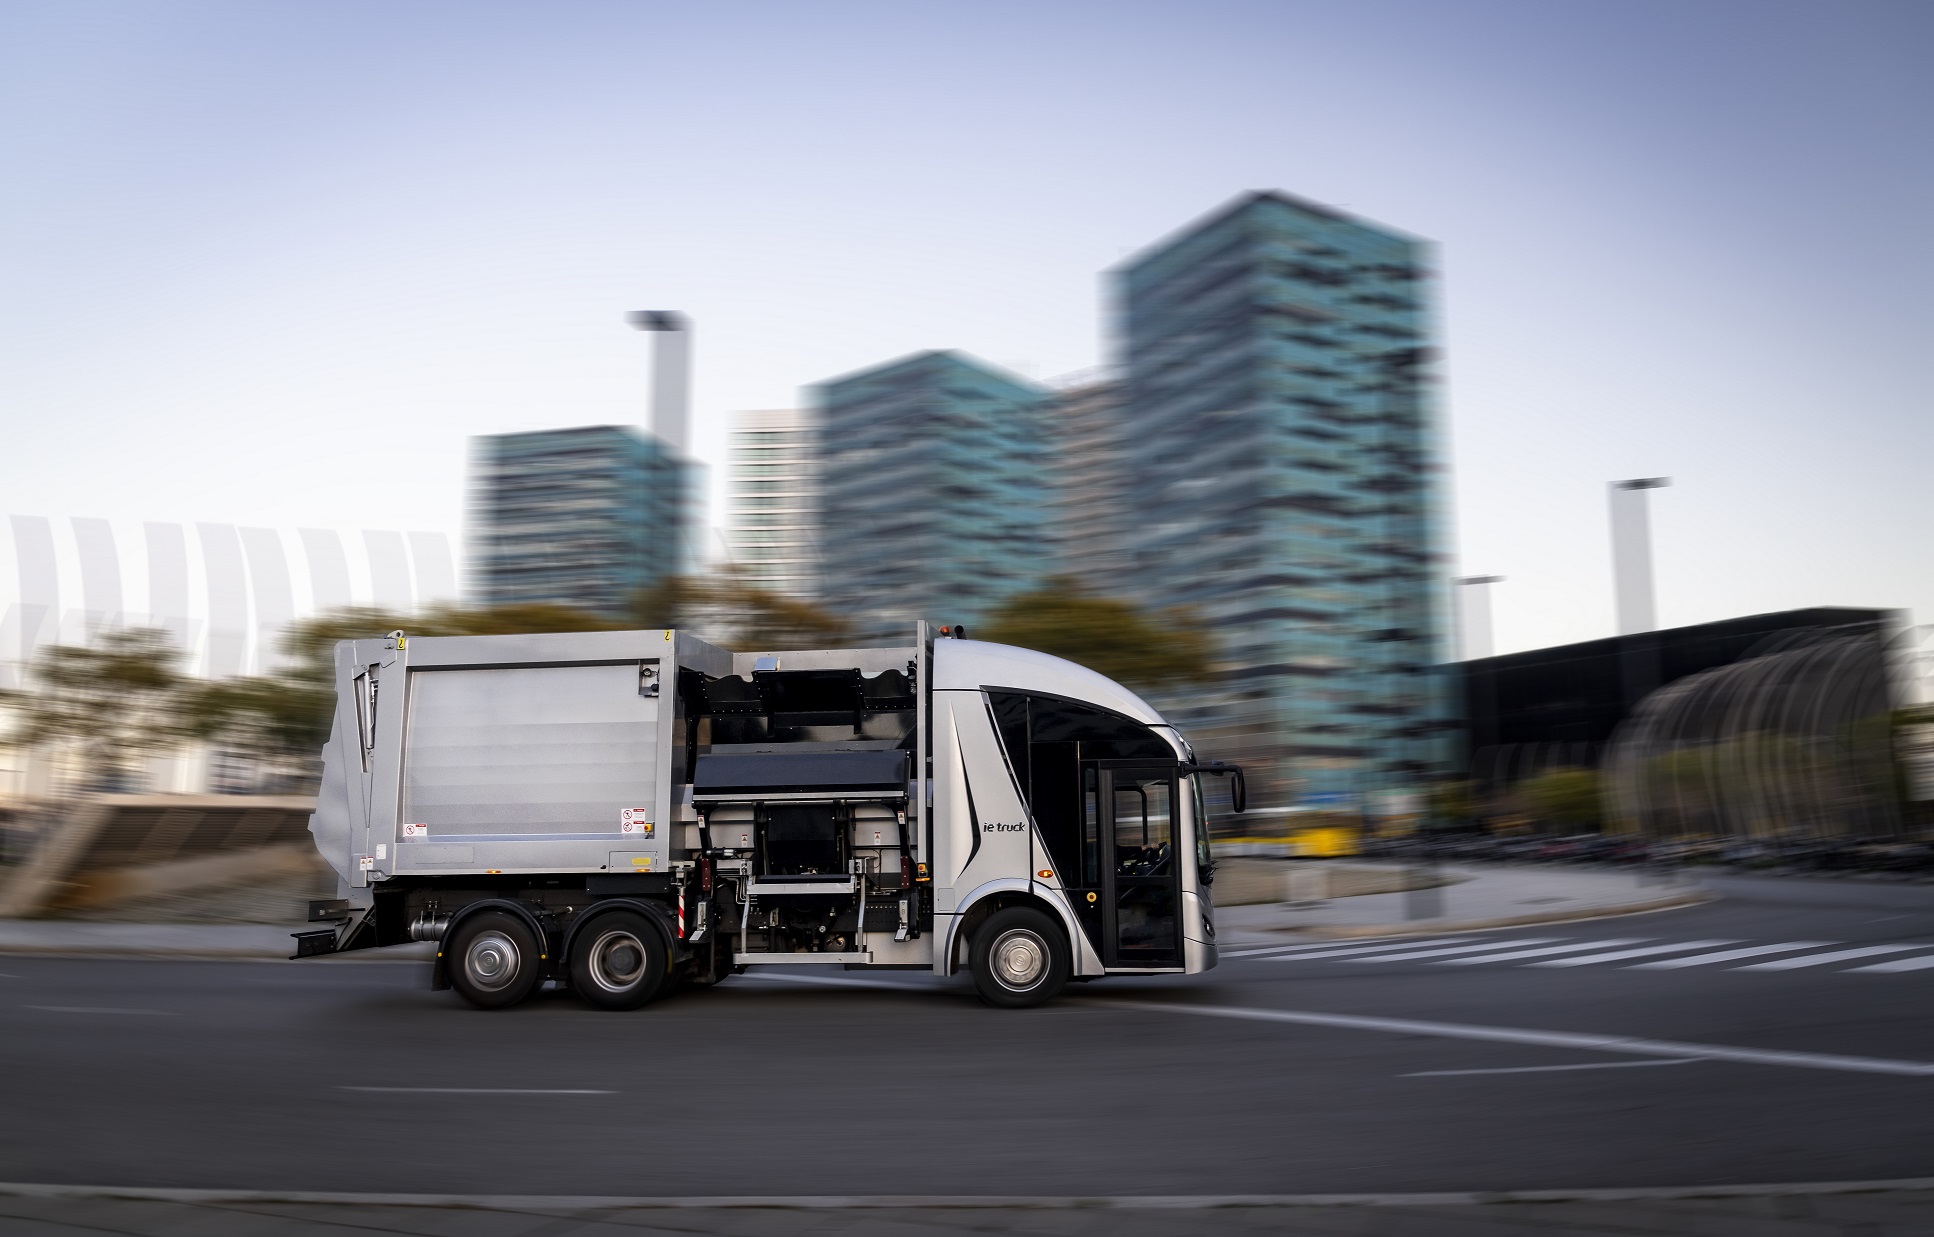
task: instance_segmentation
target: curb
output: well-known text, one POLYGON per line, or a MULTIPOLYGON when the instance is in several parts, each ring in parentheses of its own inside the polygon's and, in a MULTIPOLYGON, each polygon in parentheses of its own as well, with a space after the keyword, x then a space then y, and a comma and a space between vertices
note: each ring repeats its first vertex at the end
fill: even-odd
MULTIPOLYGON (((290 954, 294 944, 275 950, 258 947, 135 945, 119 946, 101 941, 75 941, 66 943, 0 942, 0 957, 56 957, 101 960, 152 960, 244 962, 297 962, 290 954)), ((400 955, 393 951, 412 949, 412 944, 385 949, 364 951, 376 957, 327 957, 300 960, 328 964, 417 962, 431 960, 433 951, 400 955)))
MULTIPOLYGON (((1361 925, 1269 927, 1241 929, 1245 935, 1290 935, 1311 939, 1370 939, 1498 929, 1636 915, 1695 906, 1718 900, 1721 895, 1701 889, 1645 901, 1618 905, 1555 910, 1476 920, 1431 920, 1361 925)), ((98 941, 65 943, 0 942, 0 956, 28 956, 131 960, 232 961, 292 961, 288 954, 256 947, 227 949, 198 946, 114 946, 98 941)), ((382 950, 383 957, 325 959, 321 961, 402 963, 426 960, 382 950)), ((1238 948, 1241 943, 1231 938, 1226 945, 1238 948)))
POLYGON ((1477 920, 1433 920, 1402 924, 1344 925, 1306 929, 1264 929, 1268 931, 1296 931, 1324 939, 1350 939, 1483 930, 1580 921, 1650 913, 1699 905, 1718 900, 1719 895, 1703 889, 1646 901, 1609 906, 1562 909, 1477 920))
POLYGON ((1383 1207, 1684 1200, 1934 1191, 1934 1177, 1878 1180, 1690 1186, 1395 1193, 1038 1196, 965 1195, 687 1196, 519 1195, 194 1189, 0 1182, 0 1197, 114 1199, 185 1203, 268 1203, 412 1207, 507 1211, 672 1210, 721 1209, 820 1210, 894 1209, 909 1210, 1065 1210, 1069 1209, 1198 1210, 1229 1208, 1383 1207))
POLYGON ((1436 919, 1361 925, 1248 927, 1232 931, 1230 937, 1220 943, 1227 947, 1268 944, 1271 938, 1289 936, 1312 940, 1374 939, 1500 929, 1546 924, 1574 922, 1659 912, 1706 904, 1720 899, 1722 895, 1709 890, 1699 889, 1633 903, 1532 912, 1520 915, 1466 920, 1436 919), (1234 931, 1252 939, 1236 941, 1234 931))

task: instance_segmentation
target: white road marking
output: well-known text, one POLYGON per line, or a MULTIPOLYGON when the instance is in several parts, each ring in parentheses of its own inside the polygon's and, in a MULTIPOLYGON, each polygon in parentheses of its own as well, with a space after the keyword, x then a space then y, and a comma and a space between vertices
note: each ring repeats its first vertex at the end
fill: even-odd
POLYGON ((1533 1073, 1666 1066, 1698 1063, 1699 1058, 1666 1058, 1654 1060, 1589 1063, 1500 1068, 1420 1071, 1398 1075, 1402 1077, 1434 1077, 1533 1073))
POLYGON ((1712 964, 1771 953, 1823 947, 1837 943, 1828 941, 1795 941, 1729 950, 1683 958, 1677 958, 1638 964, 1628 969, 1655 969, 1659 970, 1676 969, 1712 964))
MULTIPOLYGON (((1281 961, 1285 962, 1321 958, 1328 958, 1372 954, 1384 954, 1394 950, 1407 950, 1415 947, 1418 942, 1406 942, 1402 944, 1365 945, 1344 947, 1340 946, 1316 952, 1284 957, 1270 957, 1257 960, 1272 962, 1281 961)), ((1491 945, 1470 945, 1471 948, 1495 947, 1491 945)), ((1448 942, 1436 942, 1436 944, 1448 944, 1448 942)))
POLYGON ((384 1086, 338 1086, 338 1090, 371 1093, 456 1094, 493 1095, 612 1095, 621 1093, 614 1090, 588 1089, 486 1088, 384 1086))
POLYGON ((1876 972, 1881 973, 1895 973, 1934 968, 1934 953, 1926 956, 1894 960, 1850 969, 1848 973, 1876 972))
POLYGON ((85 1014, 158 1016, 178 1016, 175 1011, 169 1011, 134 1008, 33 1005, 26 1008, 47 1012, 85 1014))
POLYGON ((1478 965, 1565 953, 1635 944, 1648 938, 1617 938, 1597 941, 1579 942, 1563 945, 1461 958, 1449 959, 1436 965, 1478 965))
POLYGON ((1553 959, 1527 964, 1538 967, 1567 967, 1589 965, 1677 951, 1711 948, 1717 946, 1738 944, 1738 940, 1704 940, 1662 945, 1655 945, 1576 957, 1553 959))
POLYGON ((1782 959, 1735 968, 1742 971, 1780 971, 1820 965, 1843 960, 1922 948, 1927 946, 1895 944, 1841 950, 1829 953, 1782 959))
POLYGON ((1533 1045, 1612 1053, 1621 1055, 1684 1058, 1835 1071, 1934 1078, 1934 1062, 1875 1058, 1655 1040, 1621 1036, 1551 1031, 1292 1010, 1128 1001, 1108 998, 1076 998, 1087 1004, 1168 1014, 1375 1031, 1396 1034, 1533 1045))
MULTIPOLYGON (((1326 941, 1290 946, 1274 946, 1222 952, 1219 957, 1226 959, 1256 957, 1267 955, 1294 954, 1317 950, 1328 950, 1350 943, 1340 938, 1326 941)), ((1454 943, 1474 939, 1468 936, 1453 936, 1453 937, 1422 940, 1410 939, 1385 942, 1382 947, 1389 948, 1419 947, 1454 943)))
POLYGON ((1521 945, 1541 943, 1561 938, 1526 938, 1506 941, 1491 941, 1480 944, 1441 949, 1414 951, 1365 959, 1366 962, 1389 962, 1404 961, 1421 958, 1432 958, 1478 951, 1489 951, 1521 945))

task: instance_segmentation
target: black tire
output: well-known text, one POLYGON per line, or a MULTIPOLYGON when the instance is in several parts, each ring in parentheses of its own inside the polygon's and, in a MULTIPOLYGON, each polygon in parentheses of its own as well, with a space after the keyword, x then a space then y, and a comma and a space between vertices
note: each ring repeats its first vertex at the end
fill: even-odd
POLYGON ((447 939, 443 950, 446 972, 452 988, 473 1006, 486 1010, 512 1007, 527 998, 540 982, 543 950, 535 933, 519 916, 503 911, 484 911, 465 919, 447 939))
POLYGON ((1067 981, 1071 969, 1070 948, 1061 926, 1042 912, 1024 907, 1011 907, 996 912, 976 930, 970 946, 970 965, 977 990, 983 1003, 1000 1008, 1025 1008, 1042 1004, 1057 995, 1067 981))
POLYGON ((670 975, 666 948, 660 931, 643 916, 633 911, 611 911, 597 916, 579 930, 572 944, 568 971, 572 990, 589 1003, 602 1009, 627 1010, 643 1006, 669 989, 670 975))

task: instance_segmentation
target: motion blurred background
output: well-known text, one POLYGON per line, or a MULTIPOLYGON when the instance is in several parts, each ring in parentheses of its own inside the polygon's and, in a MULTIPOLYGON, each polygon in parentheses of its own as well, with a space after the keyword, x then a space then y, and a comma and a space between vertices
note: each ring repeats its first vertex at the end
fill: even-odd
MULTIPOLYGON (((0 770, 16 915, 134 898, 127 883, 76 877, 246 848, 299 847, 328 705, 327 645, 342 635, 680 625, 748 650, 883 639, 921 618, 1075 658, 1146 692, 1210 755, 1246 765, 1257 812, 1218 823, 1229 839, 1312 854, 1372 849, 1398 839, 1623 838, 1623 850, 1933 870, 1934 722, 1929 715, 1929 336, 1928 8, 1912 3, 1374 4, 570 5, 13 4, 0 13, 1 339, 0 681, 10 719, 0 770)), ((204 865, 209 885, 258 880, 204 865)))

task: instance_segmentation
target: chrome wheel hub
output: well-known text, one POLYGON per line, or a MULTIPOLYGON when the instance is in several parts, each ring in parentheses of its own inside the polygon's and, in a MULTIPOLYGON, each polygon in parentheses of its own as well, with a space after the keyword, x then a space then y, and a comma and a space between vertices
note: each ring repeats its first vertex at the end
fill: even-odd
POLYGON ((1023 929, 1010 929, 995 940, 990 953, 994 975, 1003 986, 1013 991, 1025 991, 1039 984, 1047 973, 1050 955, 1046 942, 1033 932, 1023 929))
POLYGON ((637 986, 644 977, 648 956, 642 942, 631 932, 621 929, 606 932, 596 940, 590 952, 590 975, 599 988, 615 993, 627 991, 637 986))
POLYGON ((520 967, 520 952, 516 943, 503 933, 495 931, 486 931, 470 943, 464 958, 465 973, 478 988, 488 991, 496 991, 505 988, 516 978, 520 967))

